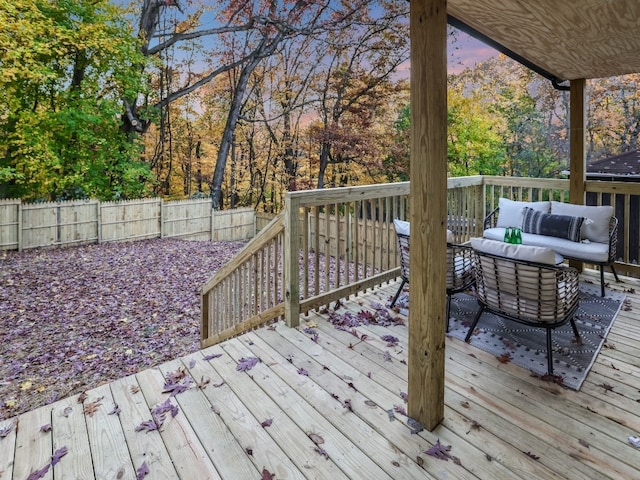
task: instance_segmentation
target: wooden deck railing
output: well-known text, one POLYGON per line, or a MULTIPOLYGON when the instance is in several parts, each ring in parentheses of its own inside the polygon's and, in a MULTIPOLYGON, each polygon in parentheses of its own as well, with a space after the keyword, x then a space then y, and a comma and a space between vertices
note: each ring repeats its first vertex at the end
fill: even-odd
POLYGON ((227 264, 214 275, 201 289, 201 343, 203 348, 240 334, 283 316, 284 312, 283 279, 283 259, 284 215, 280 214, 276 217, 262 230, 227 264))
MULTIPOLYGON (((409 219, 408 202, 409 182, 389 184, 296 192, 287 193, 284 211, 251 241, 239 255, 212 278, 202 289, 202 345, 208 346, 279 318, 286 318, 291 326, 297 325, 300 315, 395 278, 399 272, 393 218, 409 219)), ((447 223, 459 243, 482 234, 484 216, 497 206, 499 197, 530 201, 545 200, 568 201, 569 180, 476 176, 448 179, 447 223)), ((639 237, 640 185, 621 182, 586 182, 587 203, 591 205, 614 205, 620 222, 617 270, 626 275, 640 275, 637 264, 640 253, 639 237)))

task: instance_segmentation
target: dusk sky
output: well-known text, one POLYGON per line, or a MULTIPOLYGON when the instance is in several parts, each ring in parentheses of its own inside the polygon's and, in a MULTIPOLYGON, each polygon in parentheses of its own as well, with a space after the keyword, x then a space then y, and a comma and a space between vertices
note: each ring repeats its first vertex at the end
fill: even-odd
POLYGON ((496 50, 490 47, 478 40, 462 32, 457 32, 457 41, 453 44, 449 43, 449 52, 448 69, 449 73, 458 73, 467 67, 471 67, 476 63, 498 54, 496 50))

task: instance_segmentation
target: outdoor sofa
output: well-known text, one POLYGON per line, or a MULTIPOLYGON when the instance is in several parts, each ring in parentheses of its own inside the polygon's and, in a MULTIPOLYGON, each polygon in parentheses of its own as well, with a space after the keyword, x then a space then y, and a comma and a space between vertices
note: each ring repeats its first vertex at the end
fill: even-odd
POLYGON ((523 202, 500 198, 498 207, 485 218, 483 237, 491 240, 504 241, 506 227, 517 227, 522 229, 522 245, 549 247, 566 259, 572 259, 600 266, 601 288, 601 295, 605 296, 604 267, 610 266, 617 282, 619 281, 614 265, 616 254, 618 219, 614 216, 613 206, 588 206, 571 204, 553 201, 523 202))

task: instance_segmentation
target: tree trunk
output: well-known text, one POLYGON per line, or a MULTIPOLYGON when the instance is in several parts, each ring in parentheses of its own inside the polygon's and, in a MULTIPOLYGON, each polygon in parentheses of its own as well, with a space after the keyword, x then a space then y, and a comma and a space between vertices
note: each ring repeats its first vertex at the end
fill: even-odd
POLYGON ((233 139, 233 137, 243 104, 249 81, 251 75, 264 56, 272 53, 276 42, 270 44, 263 44, 264 52, 262 47, 256 48, 256 53, 246 65, 242 69, 239 77, 234 89, 231 103, 220 145, 211 184, 212 208, 218 210, 221 204, 222 184, 227 160, 233 139))

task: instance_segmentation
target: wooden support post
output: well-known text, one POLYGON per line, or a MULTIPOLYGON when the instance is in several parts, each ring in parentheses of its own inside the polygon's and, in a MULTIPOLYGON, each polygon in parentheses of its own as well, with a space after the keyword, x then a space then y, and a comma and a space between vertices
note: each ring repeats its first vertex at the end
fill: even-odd
POLYGON ((570 182, 570 186, 569 197, 570 203, 579 204, 584 204, 586 169, 585 161, 586 157, 586 131, 585 127, 586 123, 585 94, 585 79, 579 79, 570 81, 570 182))
POLYGON ((284 275, 285 297, 285 318, 286 322, 289 327, 298 327, 300 320, 299 279, 300 275, 299 268, 299 257, 300 247, 299 243, 300 235, 300 231, 299 210, 300 212, 299 200, 293 199, 290 193, 287 193, 285 197, 285 213, 284 248, 284 275))
POLYGON ((408 379, 408 415, 419 421, 429 430, 436 428, 444 417, 445 330, 446 220, 447 168, 447 84, 446 43, 447 21, 446 0, 417 0, 410 3, 411 73, 411 112, 410 207, 411 233, 410 267, 409 352, 408 379))
MULTIPOLYGON (((586 100, 585 95, 586 79, 578 79, 570 81, 570 131, 569 135, 570 143, 570 149, 569 168, 570 172, 569 201, 574 204, 585 204, 586 156, 586 107, 585 109, 586 100)), ((583 267, 582 262, 572 260, 569 265, 582 271, 583 267)))

